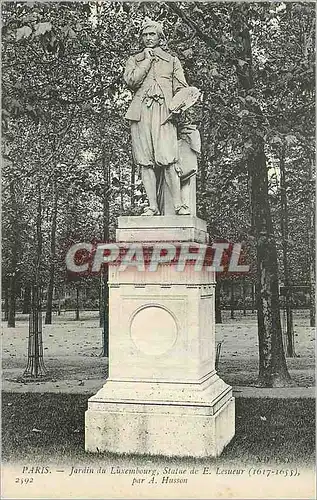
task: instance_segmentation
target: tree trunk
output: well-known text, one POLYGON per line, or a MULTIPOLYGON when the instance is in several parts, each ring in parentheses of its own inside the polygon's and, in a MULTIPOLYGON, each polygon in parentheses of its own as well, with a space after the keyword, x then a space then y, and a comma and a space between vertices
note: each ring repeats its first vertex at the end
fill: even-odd
POLYGON ((216 276, 215 300, 215 320, 216 324, 220 324, 222 323, 221 304, 221 282, 216 276))
POLYGON ((252 313, 254 313, 255 307, 255 287, 254 283, 251 283, 251 292, 252 308, 252 313))
POLYGON ((280 318, 278 273, 277 254, 272 225, 268 196, 268 180, 265 154, 262 147, 255 156, 249 160, 248 166, 252 185, 252 212, 254 228, 256 239, 257 261, 257 280, 256 295, 258 322, 259 354, 259 375, 258 382, 261 387, 279 387, 289 385, 290 380, 283 348, 281 323, 280 318))
POLYGON ((9 303, 9 290, 7 282, 6 281, 4 288, 4 321, 8 321, 8 317, 9 303))
MULTIPOLYGON (((103 327, 102 336, 102 356, 107 357, 108 355, 109 333, 109 299, 108 276, 108 266, 104 266, 101 272, 102 287, 101 291, 102 329, 103 327)), ((102 230, 103 234, 103 241, 109 241, 109 195, 108 197, 110 182, 110 167, 106 154, 105 146, 103 145, 102 160, 104 183, 103 208, 103 226, 102 230)))
POLYGON ((103 269, 102 278, 102 292, 103 314, 103 322, 102 343, 103 347, 102 352, 102 356, 107 357, 108 355, 109 345, 109 299, 108 276, 108 268, 103 269))
POLYGON ((37 183, 38 201, 36 220, 36 229, 37 245, 36 252, 35 275, 35 284, 36 290, 40 289, 41 272, 42 254, 43 241, 42 232, 42 199, 41 180, 39 176, 37 183))
POLYGON ((49 280, 47 292, 46 311, 45 320, 45 324, 52 324, 52 318, 53 300, 54 280, 54 264, 51 260, 50 265, 49 276, 49 280))
POLYGON ((52 319, 53 297, 54 286, 55 264, 56 242, 57 213, 58 200, 57 193, 56 185, 56 181, 54 178, 53 187, 53 206, 52 219, 51 234, 50 257, 49 282, 48 284, 46 310, 45 324, 52 324, 52 319))
POLYGON ((285 297, 286 319, 286 355, 289 357, 295 357, 295 344, 293 324, 293 315, 291 299, 290 276, 288 262, 288 215, 287 200, 286 187, 285 164, 285 144, 283 144, 280 156, 280 178, 281 200, 281 225, 282 245, 284 276, 285 297))
POLYGON ((15 186, 12 181, 10 184, 10 199, 12 211, 12 218, 10 222, 12 231, 11 248, 10 270, 9 285, 8 310, 8 327, 15 327, 16 303, 16 279, 18 256, 19 239, 17 222, 18 220, 18 213, 16 197, 15 186))
POLYGON ((102 329, 103 325, 104 317, 103 298, 103 284, 102 273, 100 273, 99 288, 99 325, 102 329))
POLYGON ((242 292, 243 310, 243 315, 246 316, 246 288, 245 277, 243 277, 242 280, 242 292))
MULTIPOLYGON (((15 271, 11 273, 9 282, 9 286, 8 317, 8 322, 7 326, 10 327, 15 327, 16 302, 16 273, 15 271)), ((14 257, 11 261, 13 262, 14 257)))
POLYGON ((61 303, 60 292, 58 289, 58 308, 57 313, 58 311, 58 316, 62 315, 61 314, 61 303))
POLYGON ((42 300, 40 283, 41 281, 41 267, 43 242, 42 233, 42 201, 41 178, 40 172, 39 170, 36 188, 38 196, 36 220, 36 233, 37 243, 35 259, 34 274, 34 282, 32 286, 32 302, 29 320, 28 360, 26 370, 24 371, 23 378, 28 379, 37 379, 46 375, 46 370, 44 365, 43 356, 42 329, 42 300))
POLYGON ((202 110, 202 114, 203 118, 202 122, 201 139, 202 137, 201 146, 201 150, 199 166, 198 173, 198 184, 200 196, 200 211, 202 219, 208 220, 207 207, 206 196, 204 195, 207 187, 207 170, 206 161, 207 149, 207 145, 210 146, 207 138, 208 131, 205 130, 206 124, 205 126, 204 116, 206 112, 206 103, 205 94, 203 94, 202 110))
POLYGON ((79 311, 80 311, 79 294, 79 287, 80 286, 76 285, 76 303, 75 316, 75 320, 78 321, 80 320, 80 316, 79 311))
POLYGON ((316 314, 316 305, 315 298, 316 294, 315 277, 315 267, 312 265, 310 268, 310 326, 315 328, 316 324, 315 318, 316 314))
POLYGON ((23 302, 23 306, 22 313, 24 314, 28 314, 30 313, 31 303, 31 287, 29 284, 25 286, 24 291, 23 302))
MULTIPOLYGON (((252 226, 256 240, 257 262, 257 305, 259 348, 259 371, 258 384, 263 387, 290 386, 290 376, 288 372, 283 348, 279 301, 278 266, 276 246, 273 230, 268 194, 268 177, 263 138, 250 129, 250 140, 252 144, 247 162, 251 193, 251 210, 252 226)), ((237 59, 236 66, 237 79, 244 96, 253 86, 251 37, 247 24, 248 5, 243 3, 243 9, 239 3, 238 7, 234 7, 234 12, 231 20, 234 39, 237 45, 236 54, 237 59), (246 64, 240 65, 239 60, 243 60, 246 64)), ((249 110, 258 117, 258 129, 260 130, 262 123, 261 119, 262 113, 259 105, 250 103, 249 110)))
POLYGON ((308 208, 308 238, 309 272, 310 312, 310 326, 315 328, 316 320, 315 322, 316 310, 315 294, 316 292, 316 281, 315 258, 315 194, 313 174, 314 159, 311 159, 310 162, 309 181, 311 185, 310 192, 308 208))
POLYGON ((235 301, 234 287, 234 283, 235 282, 231 281, 230 286, 230 318, 233 319, 234 319, 235 301))
POLYGON ((44 377, 47 373, 46 369, 44 365, 43 356, 42 331, 42 318, 41 295, 40 289, 36 285, 32 285, 32 297, 29 321, 28 353, 28 357, 27 366, 23 374, 22 380, 37 380, 44 377))
MULTIPOLYGON (((119 172, 120 190, 120 203, 121 215, 124 211, 124 194, 122 186, 122 174, 121 163, 119 163, 119 172)), ((110 187, 110 185, 109 184, 108 187, 108 191, 110 187)))
POLYGON ((132 210, 134 210, 135 206, 135 191, 136 173, 136 166, 134 160, 132 159, 131 178, 131 183, 130 202, 132 210))

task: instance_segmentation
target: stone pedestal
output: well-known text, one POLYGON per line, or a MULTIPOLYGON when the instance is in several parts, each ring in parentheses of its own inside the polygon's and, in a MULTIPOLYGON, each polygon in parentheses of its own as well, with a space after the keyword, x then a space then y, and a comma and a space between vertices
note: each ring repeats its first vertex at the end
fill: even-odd
POLYGON ((195 216, 189 215, 185 216, 169 215, 167 216, 157 216, 153 217, 143 216, 127 216, 119 217, 118 222, 118 228, 116 232, 116 238, 117 242, 178 242, 189 242, 208 243, 208 236, 206 222, 195 216))
MULTIPOLYGON (((122 453, 159 454, 170 456, 218 456, 234 434, 234 400, 231 387, 216 375, 215 364, 214 273, 206 270, 198 272, 189 264, 182 273, 169 264, 160 264, 155 272, 138 272, 135 267, 128 267, 124 272, 114 265, 109 267, 109 281, 110 293, 109 378, 97 394, 89 399, 86 415, 86 450, 91 452, 106 451, 122 453)), ((117 241, 150 241, 158 231, 160 241, 171 241, 173 219, 177 219, 177 227, 189 241, 207 242, 207 234, 204 230, 204 222, 194 217, 142 217, 120 218, 117 241)))

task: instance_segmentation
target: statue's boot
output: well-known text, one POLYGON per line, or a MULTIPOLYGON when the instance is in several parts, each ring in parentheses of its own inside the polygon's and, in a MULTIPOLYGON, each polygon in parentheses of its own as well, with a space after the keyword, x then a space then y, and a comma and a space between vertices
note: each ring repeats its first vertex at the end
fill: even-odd
POLYGON ((154 208, 148 207, 146 207, 146 208, 142 214, 142 216, 151 216, 160 215, 159 210, 154 208))
POLYGON ((190 215, 191 213, 188 206, 184 204, 176 207, 175 206, 175 211, 177 215, 190 215))

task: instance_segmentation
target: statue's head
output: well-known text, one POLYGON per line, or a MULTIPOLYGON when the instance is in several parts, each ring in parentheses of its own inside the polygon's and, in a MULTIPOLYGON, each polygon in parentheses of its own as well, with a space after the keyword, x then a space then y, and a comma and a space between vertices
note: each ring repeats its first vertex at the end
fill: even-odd
POLYGON ((162 25, 158 22, 154 21, 149 18, 145 18, 142 24, 140 33, 143 44, 146 47, 153 48, 159 45, 162 38, 164 37, 162 25))

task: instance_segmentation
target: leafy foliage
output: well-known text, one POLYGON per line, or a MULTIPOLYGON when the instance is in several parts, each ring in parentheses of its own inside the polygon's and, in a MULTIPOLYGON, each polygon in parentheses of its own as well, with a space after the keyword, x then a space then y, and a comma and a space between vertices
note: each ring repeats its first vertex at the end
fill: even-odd
POLYGON ((269 172, 269 192, 278 246, 281 246, 278 160, 282 144, 286 145, 286 158, 290 222, 290 258, 293 281, 307 281, 309 219, 304 215, 312 193, 309 171, 314 150, 314 6, 310 3, 220 3, 77 2, 27 3, 6 2, 2 4, 3 26, 3 124, 4 140, 3 197, 6 208, 3 218, 3 276, 5 282, 13 271, 17 274, 20 286, 33 279, 35 262, 34 255, 39 236, 36 220, 40 216, 42 246, 41 257, 41 279, 44 286, 48 281, 53 210, 52 195, 54 185, 57 193, 57 213, 55 285, 62 288, 65 282, 64 254, 71 242, 103 238, 105 222, 104 203, 110 207, 106 222, 110 238, 113 238, 118 214, 140 213, 145 201, 144 192, 133 165, 130 148, 129 128, 123 117, 131 96, 121 79, 127 56, 139 48, 138 29, 145 14, 163 22, 168 49, 177 53, 184 67, 188 82, 202 89, 203 97, 193 116, 202 134, 202 151, 198 181, 198 213, 207 220, 212 237, 245 242, 254 266, 254 236, 251 225, 249 191, 246 161, 254 151, 255 138, 264 144, 269 172), (233 31, 240 28, 243 19, 247 19, 252 45, 252 61, 243 59, 243 39, 235 39, 233 31), (252 62, 253 87, 242 90, 238 83, 238 77, 246 74, 252 62), (13 259, 13 248, 18 248, 18 255, 13 259))

